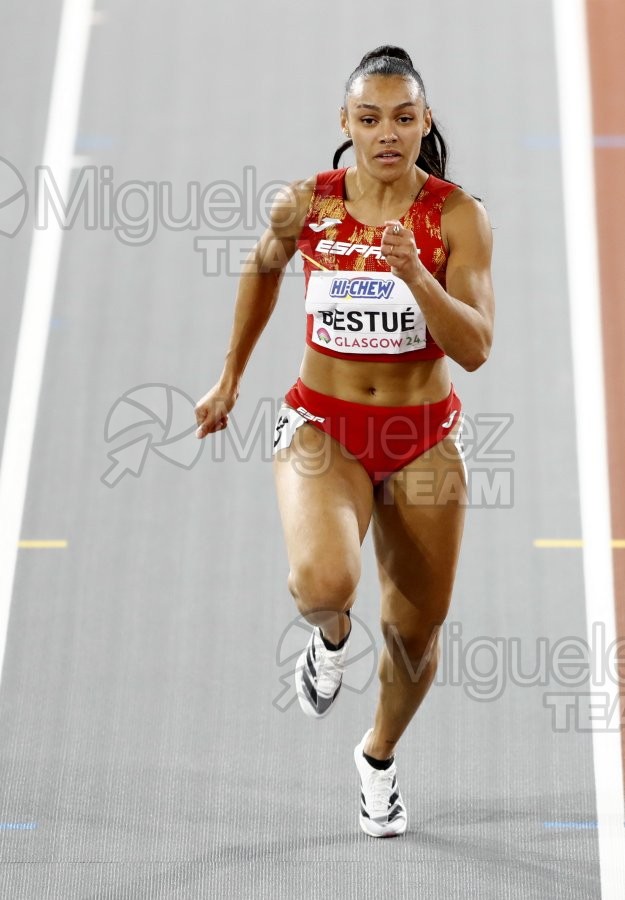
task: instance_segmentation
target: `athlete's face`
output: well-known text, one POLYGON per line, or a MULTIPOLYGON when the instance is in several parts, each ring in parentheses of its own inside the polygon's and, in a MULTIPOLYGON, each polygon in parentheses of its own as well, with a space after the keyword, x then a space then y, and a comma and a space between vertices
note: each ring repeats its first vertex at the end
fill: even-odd
POLYGON ((390 181, 412 170, 419 155, 423 136, 431 129, 431 111, 425 104, 415 80, 398 76, 375 76, 362 77, 356 80, 347 99, 347 108, 341 109, 341 123, 343 130, 349 133, 353 141, 357 164, 381 179, 390 181))

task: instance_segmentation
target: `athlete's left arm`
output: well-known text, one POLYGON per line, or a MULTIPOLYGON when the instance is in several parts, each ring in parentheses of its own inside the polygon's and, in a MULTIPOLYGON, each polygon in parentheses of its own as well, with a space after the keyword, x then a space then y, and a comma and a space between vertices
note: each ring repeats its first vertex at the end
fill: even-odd
POLYGON ((416 265, 409 268, 407 281, 423 313, 431 336, 446 354, 469 371, 474 371, 487 360, 492 343, 494 316, 494 296, 491 272, 492 244, 492 231, 488 216, 482 204, 461 190, 456 190, 448 198, 444 207, 442 219, 442 235, 449 248, 446 273, 446 291, 415 256, 416 265))

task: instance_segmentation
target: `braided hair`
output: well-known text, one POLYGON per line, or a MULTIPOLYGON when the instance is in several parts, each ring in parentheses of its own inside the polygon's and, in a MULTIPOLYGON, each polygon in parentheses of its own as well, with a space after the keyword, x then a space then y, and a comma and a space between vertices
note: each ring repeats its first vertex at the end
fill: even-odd
MULTIPOLYGON (((404 49, 395 46, 383 45, 365 54, 358 66, 348 78, 345 89, 345 106, 354 81, 361 77, 374 75, 399 76, 415 80, 427 108, 426 91, 420 73, 414 68, 411 58, 404 49)), ((448 153, 448 149, 445 140, 432 119, 430 132, 423 137, 419 156, 415 163, 425 171, 444 180, 448 153)), ((349 138, 336 151, 333 158, 333 168, 337 169, 342 153, 354 144, 349 138)))

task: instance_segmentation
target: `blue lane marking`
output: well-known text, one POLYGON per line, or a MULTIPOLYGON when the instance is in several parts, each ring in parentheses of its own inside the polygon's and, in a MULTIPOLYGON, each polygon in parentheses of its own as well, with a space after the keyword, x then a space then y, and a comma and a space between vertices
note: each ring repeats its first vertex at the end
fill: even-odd
POLYGON ((75 148, 75 152, 82 152, 90 150, 104 150, 113 148, 115 142, 113 137, 108 135, 88 134, 79 134, 76 139, 75 148))
POLYGON ((594 145, 599 148, 616 149, 625 148, 625 135, 595 135, 594 145))
POLYGON ((523 145, 527 148, 533 150, 545 150, 560 149, 560 138, 558 134, 526 134, 523 139, 523 145))
MULTIPOLYGON (((533 150, 552 150, 560 148, 560 136, 557 134, 526 134, 523 138, 523 145, 527 148, 533 150)), ((612 135, 595 135, 593 141, 594 147, 601 149, 625 149, 625 135, 616 134, 612 135)))
POLYGON ((543 825, 545 828, 558 829, 581 830, 589 830, 598 828, 598 822, 544 822, 543 825))
POLYGON ((22 823, 0 822, 0 830, 33 830, 38 827, 38 823, 22 823))

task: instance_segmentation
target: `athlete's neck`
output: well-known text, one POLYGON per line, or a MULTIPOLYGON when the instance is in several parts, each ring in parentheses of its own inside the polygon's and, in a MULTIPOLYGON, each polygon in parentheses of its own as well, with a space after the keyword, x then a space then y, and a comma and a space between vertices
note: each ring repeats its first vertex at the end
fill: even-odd
POLYGON ((428 178, 428 174, 419 168, 415 166, 404 176, 390 182, 386 182, 355 166, 347 170, 345 178, 345 190, 346 200, 351 203, 357 205, 362 202, 373 205, 382 212, 386 209, 391 211, 398 206, 409 206, 417 196, 428 178))

